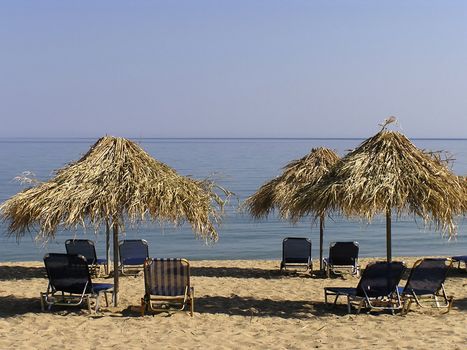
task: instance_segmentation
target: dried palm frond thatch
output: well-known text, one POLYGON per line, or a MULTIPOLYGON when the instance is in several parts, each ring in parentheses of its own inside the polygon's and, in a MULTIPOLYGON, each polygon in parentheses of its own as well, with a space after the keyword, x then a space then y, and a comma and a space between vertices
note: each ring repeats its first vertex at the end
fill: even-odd
MULTIPOLYGON (((291 210, 290 202, 296 193, 306 184, 317 184, 321 179, 340 158, 333 150, 321 147, 312 149, 310 153, 300 159, 292 161, 285 166, 281 175, 267 182, 258 189, 258 191, 248 198, 244 204, 252 216, 257 219, 267 217, 269 213, 276 209, 279 211, 281 217, 286 219, 294 216, 291 210)), ((322 255, 324 214, 320 218, 320 267, 322 263, 322 255)))
POLYGON ((218 222, 224 201, 214 190, 215 184, 211 181, 199 181, 178 175, 175 170, 153 158, 134 142, 125 139, 106 136, 98 140, 82 158, 55 172, 56 176, 48 181, 22 191, 6 201, 0 207, 0 216, 9 222, 9 234, 19 237, 32 228, 39 227, 39 238, 54 237, 58 228, 72 228, 89 223, 97 230, 100 226, 110 222, 114 231, 114 271, 117 271, 118 253, 118 230, 123 228, 124 220, 134 223, 147 219, 157 221, 168 221, 177 225, 187 221, 198 236, 210 241, 218 240, 218 235, 215 226, 218 222))
POLYGON ((365 141, 357 148, 342 158, 320 182, 303 186, 291 202, 291 212, 296 218, 311 213, 319 215, 329 210, 340 212, 347 216, 359 216, 371 220, 377 213, 385 213, 387 217, 388 259, 390 261, 390 225, 391 211, 394 210, 398 216, 404 213, 414 214, 423 218, 426 223, 434 223, 435 228, 454 236, 456 229, 454 216, 462 213, 465 199, 460 181, 439 158, 417 148, 401 133, 384 129, 365 141))
POLYGON ((246 208, 255 219, 267 217, 266 216, 275 209, 279 210, 281 217, 287 219, 291 215, 289 203, 294 196, 294 193, 306 184, 316 184, 330 169, 340 158, 333 150, 321 147, 312 149, 309 154, 297 160, 293 160, 284 167, 281 175, 267 182, 263 185, 251 196, 245 202, 246 208))
POLYGON ((463 187, 464 195, 463 194, 464 199, 464 203, 463 208, 464 216, 467 212, 467 176, 459 176, 459 180, 460 182, 463 187))

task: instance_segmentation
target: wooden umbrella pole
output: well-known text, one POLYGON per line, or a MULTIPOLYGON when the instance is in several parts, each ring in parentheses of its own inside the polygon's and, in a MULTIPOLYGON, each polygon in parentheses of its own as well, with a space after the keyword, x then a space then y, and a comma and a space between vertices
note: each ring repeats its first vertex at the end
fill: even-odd
POLYGON ((106 261, 105 270, 107 277, 110 273, 110 266, 111 262, 110 255, 110 229, 109 222, 110 221, 106 220, 106 261))
POLYGON ((324 231, 324 219, 325 221, 324 215, 321 215, 320 218, 320 257, 320 271, 324 270, 323 269, 323 249, 324 231))
POLYGON ((387 208, 386 213, 386 236, 387 256, 387 262, 391 262, 392 260, 392 252, 391 233, 391 209, 389 208, 387 208))
POLYGON ((114 266, 114 284, 113 303, 115 308, 118 304, 118 301, 117 296, 118 298, 119 284, 119 278, 118 263, 119 259, 118 244, 118 220, 113 220, 112 224, 113 228, 113 238, 114 266))

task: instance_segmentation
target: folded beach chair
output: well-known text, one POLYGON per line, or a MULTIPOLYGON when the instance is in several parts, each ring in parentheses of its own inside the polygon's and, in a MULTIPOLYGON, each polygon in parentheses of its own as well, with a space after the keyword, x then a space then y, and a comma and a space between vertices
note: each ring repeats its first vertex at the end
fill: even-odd
POLYGON ((449 269, 452 265, 452 259, 448 258, 425 258, 416 261, 407 280, 405 287, 399 287, 399 292, 404 303, 403 313, 407 313, 413 301, 420 307, 430 307, 443 308, 447 309, 446 314, 450 310, 453 298, 452 296, 448 297, 444 287, 444 283, 449 269))
POLYGON ((351 303, 358 302, 358 314, 364 306, 371 309, 389 310, 393 311, 402 308, 401 300, 398 291, 397 286, 405 269, 405 264, 402 262, 372 262, 366 267, 356 288, 332 287, 328 287, 324 288, 325 296, 325 303, 328 304, 328 296, 336 296, 333 305, 335 305, 339 297, 343 296, 347 297, 347 303, 348 313, 351 313, 351 303))
POLYGON ((288 267, 304 267, 312 273, 312 265, 311 250, 312 244, 309 238, 293 237, 288 237, 283 240, 282 247, 282 259, 280 267, 280 270, 286 269, 288 267))
POLYGON ((194 308, 194 289, 190 284, 190 267, 189 262, 185 259, 180 259, 170 258, 168 259, 147 259, 144 264, 145 295, 141 300, 141 314, 144 315, 145 311, 168 311, 173 310, 172 306, 178 307, 177 310, 183 310, 187 304, 190 304, 190 315, 193 316, 194 308))
POLYGON ((467 271, 467 255, 463 255, 465 256, 453 256, 452 259, 453 263, 457 263, 459 270, 461 267, 461 263, 464 263, 465 268, 467 271))
POLYGON ((148 245, 147 241, 143 239, 139 239, 135 240, 123 240, 119 242, 119 248, 120 270, 123 275, 132 274, 136 273, 142 269, 145 261, 149 256, 148 245))
POLYGON ((90 240, 86 239, 69 239, 65 241, 65 246, 67 254, 72 254, 81 255, 85 257, 87 261, 88 265, 90 269, 91 276, 100 276, 102 267, 107 265, 107 259, 98 259, 97 256, 94 242, 90 240))
POLYGON ((335 272, 336 269, 350 269, 352 275, 356 275, 358 277, 360 273, 360 267, 358 262, 359 246, 358 242, 334 242, 330 244, 329 253, 329 257, 323 259, 323 265, 326 271, 328 277, 330 277, 331 272, 335 272))
POLYGON ((60 254, 49 253, 45 255, 44 262, 49 282, 47 292, 41 294, 41 307, 43 312, 47 304, 49 311, 53 305, 76 306, 80 305, 84 302, 87 303, 89 311, 91 312, 91 299, 95 299, 95 311, 99 310, 99 296, 103 293, 108 307, 107 293, 113 292, 113 284, 92 283, 86 258, 80 255, 60 254))

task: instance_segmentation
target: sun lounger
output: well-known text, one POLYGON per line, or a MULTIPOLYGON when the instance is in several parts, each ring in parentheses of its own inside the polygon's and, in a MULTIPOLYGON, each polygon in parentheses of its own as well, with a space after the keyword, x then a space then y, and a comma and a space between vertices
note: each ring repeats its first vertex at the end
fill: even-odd
POLYGON ((331 272, 335 273, 337 269, 338 270, 346 269, 350 269, 352 275, 356 275, 358 277, 360 273, 360 268, 358 260, 359 248, 358 242, 334 242, 330 244, 329 253, 329 257, 323 259, 323 265, 326 271, 328 277, 330 277, 331 272))
POLYGON ((463 255, 465 256, 453 256, 452 259, 453 263, 457 263, 459 270, 461 267, 461 263, 463 263, 466 270, 467 272, 467 255, 463 255))
POLYGON ((452 303, 453 297, 448 297, 444 288, 444 284, 448 271, 452 265, 452 260, 449 258, 424 258, 415 262, 405 286, 406 287, 399 287, 399 292, 404 303, 403 313, 407 313, 414 301, 419 307, 428 307, 445 308, 449 313, 452 303))
POLYGON ((101 273, 102 267, 107 265, 107 259, 98 259, 97 256, 94 242, 90 240, 86 239, 69 239, 65 241, 65 246, 67 254, 72 254, 81 255, 85 257, 89 266, 91 275, 98 277, 101 273))
POLYGON ((190 283, 190 267, 189 262, 185 259, 174 259, 147 259, 144 264, 145 295, 141 300, 141 314, 144 315, 145 311, 168 311, 173 310, 173 306, 178 306, 177 310, 183 310, 188 303, 190 306, 190 315, 193 316, 194 308, 194 290, 190 283))
POLYGON ((119 250, 120 266, 120 270, 123 275, 133 274, 139 272, 143 267, 145 260, 149 257, 148 244, 146 240, 142 239, 137 239, 135 240, 123 240, 119 242, 119 250))
POLYGON ((282 247, 282 259, 280 267, 280 270, 286 269, 288 267, 304 267, 312 273, 312 265, 311 250, 312 244, 309 238, 293 237, 288 237, 283 240, 282 247))
POLYGON ((347 305, 348 313, 351 313, 351 304, 357 302, 358 306, 357 313, 359 313, 364 306, 370 309, 388 310, 393 311, 402 308, 401 300, 398 291, 397 286, 405 269, 404 262, 372 262, 366 267, 356 288, 334 287, 328 287, 324 288, 325 296, 325 303, 328 304, 328 296, 336 296, 333 305, 336 305, 337 301, 340 296, 345 296, 347 299, 347 305))
POLYGON ((104 295, 108 307, 107 293, 113 292, 113 284, 93 283, 90 276, 89 269, 86 259, 82 255, 59 254, 50 253, 45 255, 44 262, 49 282, 47 292, 41 294, 41 307, 44 312, 46 304, 50 310, 53 305, 74 306, 79 306, 85 301, 91 313, 91 299, 95 299, 95 311, 99 310, 99 296, 104 295))

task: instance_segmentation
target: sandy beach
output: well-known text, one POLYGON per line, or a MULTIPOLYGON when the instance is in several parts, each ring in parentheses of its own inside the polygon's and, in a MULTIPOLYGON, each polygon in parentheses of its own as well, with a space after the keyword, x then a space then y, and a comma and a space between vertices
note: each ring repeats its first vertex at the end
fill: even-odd
MULTIPOLYGON (((89 315, 85 308, 56 307, 50 312, 40 312, 39 293, 47 288, 47 279, 41 262, 0 263, 0 349, 74 349, 132 349, 153 348, 178 349, 185 348, 220 349, 307 349, 312 348, 335 349, 363 349, 367 348, 394 349, 464 349, 467 342, 467 270, 452 269, 446 282, 447 293, 455 297, 451 313, 443 314, 435 310, 414 308, 405 316, 383 312, 347 314, 344 304, 332 309, 325 307, 323 292, 324 286, 355 286, 359 279, 346 275, 329 279, 291 273, 284 275, 279 273, 279 261, 257 261, 236 260, 232 261, 192 261, 192 283, 195 288, 195 314, 192 319, 187 312, 165 313, 140 317, 139 304, 144 291, 142 275, 121 278, 120 306, 116 308, 106 306, 102 300, 102 312, 89 315)), ((416 258, 398 258, 411 266, 416 258)), ((362 266, 374 259, 362 259, 362 266)), ((110 278, 97 280, 110 282, 110 278)))

